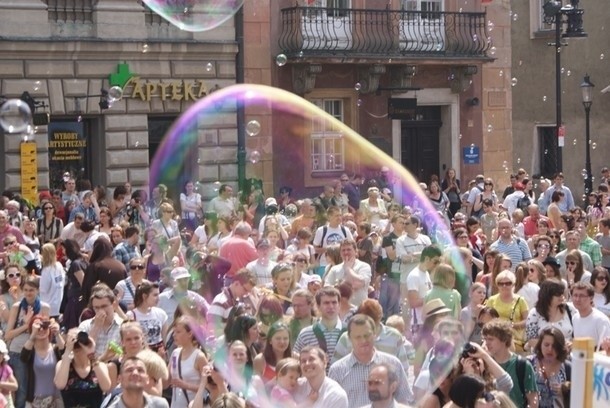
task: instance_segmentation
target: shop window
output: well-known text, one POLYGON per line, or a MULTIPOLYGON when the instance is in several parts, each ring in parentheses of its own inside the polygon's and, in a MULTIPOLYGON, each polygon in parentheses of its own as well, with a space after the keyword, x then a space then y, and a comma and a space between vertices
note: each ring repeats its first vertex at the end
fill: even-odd
POLYGON ((531 38, 543 37, 545 38, 551 35, 556 25, 545 23, 544 20, 543 5, 547 0, 530 0, 530 34, 531 38))

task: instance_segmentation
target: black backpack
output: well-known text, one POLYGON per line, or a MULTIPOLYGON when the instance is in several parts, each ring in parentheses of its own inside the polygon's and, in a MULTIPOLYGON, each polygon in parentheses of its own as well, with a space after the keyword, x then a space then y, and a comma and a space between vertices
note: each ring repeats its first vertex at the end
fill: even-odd
POLYGON ((517 201, 517 208, 521 209, 524 213, 525 215, 529 215, 528 212, 528 207, 532 204, 530 196, 526 193, 525 192, 525 196, 521 198, 517 201))

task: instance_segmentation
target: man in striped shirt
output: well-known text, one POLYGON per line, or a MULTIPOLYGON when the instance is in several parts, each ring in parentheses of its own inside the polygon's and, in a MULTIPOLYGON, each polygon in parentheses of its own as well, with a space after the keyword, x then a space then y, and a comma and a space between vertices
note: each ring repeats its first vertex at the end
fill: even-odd
POLYGON ((340 295, 339 291, 333 287, 323 287, 317 292, 315 297, 318 310, 322 318, 311 326, 303 328, 299 334, 293 348, 293 352, 298 353, 306 346, 315 346, 320 348, 329 356, 333 355, 339 338, 345 329, 338 315, 340 295))
POLYGON ((499 236, 498 240, 492 243, 490 247, 491 250, 496 250, 508 256, 512 262, 512 268, 513 273, 518 263, 529 261, 532 257, 527 242, 523 239, 513 235, 513 226, 511 221, 507 219, 498 220, 498 226, 499 236))
POLYGON ((361 314, 357 314, 350 319, 348 326, 348 335, 353 346, 352 352, 331 365, 329 372, 329 377, 339 383, 347 393, 350 407, 360 407, 370 404, 369 395, 366 385, 371 367, 376 365, 385 364, 390 366, 396 371, 398 379, 398 387, 394 397, 399 403, 412 404, 414 400, 411 388, 407 380, 407 376, 399 359, 392 355, 376 350, 375 345, 375 323, 371 317, 361 314))
POLYGON ((256 277, 254 273, 245 268, 241 268, 237 273, 229 286, 224 288, 213 300, 209 308, 207 315, 207 321, 217 337, 221 336, 228 317, 233 307, 238 304, 241 299, 250 293, 256 284, 256 277))

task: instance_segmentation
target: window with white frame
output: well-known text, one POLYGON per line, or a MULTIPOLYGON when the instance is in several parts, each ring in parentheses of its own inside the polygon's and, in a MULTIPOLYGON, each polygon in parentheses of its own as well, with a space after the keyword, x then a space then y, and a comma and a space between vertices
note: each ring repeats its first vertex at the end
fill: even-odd
POLYGON ((330 17, 343 17, 347 15, 347 10, 351 8, 351 0, 306 0, 306 7, 323 8, 327 8, 327 15, 330 17))
POLYGON ((543 7, 544 3, 549 0, 530 0, 530 29, 532 37, 534 37, 536 33, 541 33, 551 31, 555 28, 554 24, 549 24, 544 22, 544 16, 543 7))
POLYGON ((441 15, 432 12, 440 12, 444 11, 444 0, 402 0, 401 6, 403 11, 414 11, 429 12, 431 13, 422 13, 418 16, 423 19, 439 19, 441 15))
MULTIPOLYGON (((343 136, 339 129, 334 128, 329 121, 319 118, 312 119, 311 148, 311 167, 313 172, 343 171, 345 167, 345 160, 344 151, 345 149, 343 136)), ((315 99, 311 102, 338 120, 344 123, 344 101, 341 99, 315 99)))

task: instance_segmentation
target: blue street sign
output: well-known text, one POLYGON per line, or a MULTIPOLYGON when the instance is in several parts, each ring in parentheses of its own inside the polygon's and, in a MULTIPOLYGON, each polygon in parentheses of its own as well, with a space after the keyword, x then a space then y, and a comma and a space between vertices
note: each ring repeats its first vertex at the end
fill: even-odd
POLYGON ((479 146, 472 145, 471 146, 465 147, 463 149, 463 158, 464 164, 479 164, 480 156, 479 146))

